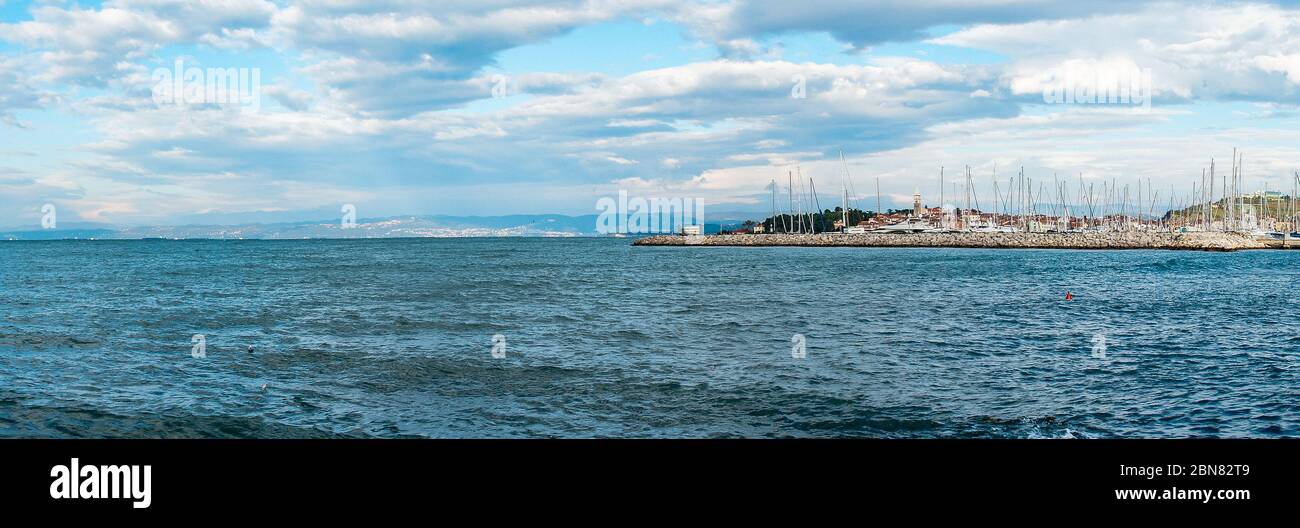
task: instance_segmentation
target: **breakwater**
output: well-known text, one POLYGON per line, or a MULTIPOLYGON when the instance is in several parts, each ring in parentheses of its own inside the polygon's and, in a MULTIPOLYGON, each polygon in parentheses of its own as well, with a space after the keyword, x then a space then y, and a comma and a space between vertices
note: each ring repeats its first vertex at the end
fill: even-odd
POLYGON ((962 232, 958 233, 922 233, 906 234, 884 233, 849 234, 833 233, 811 234, 760 234, 687 236, 669 235, 652 236, 635 240, 634 245, 657 246, 794 246, 857 247, 943 247, 966 248, 1057 249, 1094 249, 1098 250, 1145 249, 1218 251, 1233 251, 1247 249, 1265 249, 1269 246, 1248 236, 1232 233, 1208 232, 1192 233, 1136 232, 1072 233, 991 233, 962 232))

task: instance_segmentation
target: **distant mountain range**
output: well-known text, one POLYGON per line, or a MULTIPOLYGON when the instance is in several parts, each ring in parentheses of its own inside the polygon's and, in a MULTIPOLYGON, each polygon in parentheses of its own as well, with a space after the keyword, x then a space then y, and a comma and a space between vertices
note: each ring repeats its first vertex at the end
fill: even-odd
MULTIPOLYGON (((35 226, 0 229, 0 240, 127 239, 311 239, 368 238, 491 237, 558 237, 605 236, 596 231, 597 215, 572 216, 544 214, 540 215, 475 216, 405 216, 369 219, 358 219, 354 228, 343 229, 338 220, 217 225, 142 226, 116 226, 88 223, 68 223, 54 229, 42 229, 35 226)), ((749 213, 729 213, 718 216, 719 220, 706 223, 705 232, 716 232, 721 228, 732 228, 752 216, 762 216, 749 213)))

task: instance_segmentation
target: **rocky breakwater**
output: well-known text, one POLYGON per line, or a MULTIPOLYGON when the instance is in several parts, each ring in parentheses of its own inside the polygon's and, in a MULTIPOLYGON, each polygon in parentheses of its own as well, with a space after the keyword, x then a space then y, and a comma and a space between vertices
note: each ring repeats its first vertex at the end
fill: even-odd
POLYGON ((970 248, 1055 249, 1095 249, 1099 250, 1142 249, 1229 251, 1248 249, 1265 249, 1266 245, 1249 237, 1233 233, 1104 232, 1100 233, 965 233, 931 233, 897 234, 876 233, 856 234, 827 233, 817 234, 761 234, 688 236, 670 235, 652 236, 636 240, 633 245, 654 246, 813 246, 838 247, 947 247, 970 248))

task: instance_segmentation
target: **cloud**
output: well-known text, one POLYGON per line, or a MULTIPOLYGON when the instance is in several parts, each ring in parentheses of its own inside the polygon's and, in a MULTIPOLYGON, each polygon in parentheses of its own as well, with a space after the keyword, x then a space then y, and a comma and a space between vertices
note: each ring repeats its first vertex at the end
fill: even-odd
MULTIPOLYGON (((285 8, 272 18, 272 33, 306 53, 314 62, 303 71, 324 84, 333 96, 356 111, 374 115, 401 116, 458 106, 473 100, 490 98, 493 81, 483 71, 501 51, 555 37, 581 26, 621 18, 632 18, 672 4, 664 0, 562 0, 519 2, 497 0, 490 2, 455 1, 431 3, 398 1, 367 3, 310 1, 285 8)), ((561 74, 539 73, 513 80, 512 88, 531 93, 554 93, 592 82, 594 76, 565 77, 561 74)))
POLYGON ((939 0, 924 2, 901 0, 883 0, 848 2, 840 0, 807 0, 799 2, 780 0, 738 0, 720 4, 709 4, 684 10, 679 19, 692 21, 698 32, 710 37, 729 53, 754 53, 758 48, 753 38, 799 32, 825 32, 837 39, 859 48, 891 41, 908 41, 926 38, 926 29, 946 25, 1001 24, 1080 17, 1111 11, 1131 9, 1142 2, 1111 0, 1084 0, 1068 2, 1037 0, 939 0))
MULTIPOLYGON (((0 124, 21 135, 27 112, 61 107, 72 117, 63 125, 93 138, 48 162, 50 170, 0 178, 0 194, 19 197, 17 205, 48 198, 98 220, 156 221, 204 212, 336 210, 341 201, 364 202, 369 215, 557 206, 588 212, 591 198, 620 184, 681 191, 718 203, 762 205, 769 180, 795 170, 816 178, 823 191, 834 189, 842 172, 837 153, 844 151, 854 175, 881 179, 883 193, 909 197, 914 186, 937 190, 937 167, 973 165, 984 174, 1022 164, 1037 177, 1079 172, 1098 181, 1107 173, 1176 183, 1187 151, 1211 153, 1246 146, 1259 170, 1275 176, 1296 159, 1286 128, 1300 101, 1300 24, 1297 11, 1267 4, 1204 4, 945 0, 936 7, 913 2, 782 2, 755 0, 689 3, 662 0, 420 1, 311 0, 298 2, 122 0, 94 9, 41 5, 32 9, 32 20, 0 24, 0 39, 18 46, 0 57, 0 124), (492 65, 502 51, 559 37, 583 26, 650 17, 714 44, 717 57, 619 74, 603 71, 537 71, 496 74, 492 65), (182 54, 240 56, 250 50, 282 62, 285 73, 262 88, 268 102, 258 113, 229 107, 157 105, 148 95, 149 70, 182 54), (1112 107, 1044 106, 1040 93, 1066 71, 1101 72, 1151 68, 1157 100, 1147 115, 1112 107), (823 32, 860 50, 888 41, 915 40, 949 48, 949 58, 931 61, 863 53, 789 61, 774 36, 823 32), (1206 101, 1244 101, 1228 124, 1197 121, 1206 101), (962 64, 962 52, 994 51, 1008 60, 989 64, 962 64), (949 33, 932 38, 936 25, 949 33)), ((646 69, 637 48, 628 63, 646 69)))
POLYGON ((1224 6, 1206 5, 1169 6, 1069 20, 1044 21, 1012 25, 979 25, 932 40, 936 43, 993 51, 1010 55, 1014 62, 1006 67, 1005 84, 1018 94, 1039 94, 1044 81, 1065 70, 1118 73, 1137 68, 1151 70, 1153 92, 1167 103, 1182 103, 1191 100, 1237 100, 1300 103, 1300 69, 1295 57, 1300 57, 1300 12, 1262 4, 1224 6), (1093 38, 1104 33, 1105 39, 1093 38))
POLYGON ((16 128, 26 128, 25 124, 19 120, 15 112, 19 110, 28 110, 46 107, 58 101, 60 97, 51 92, 39 89, 30 82, 29 66, 19 59, 0 55, 0 87, 4 87, 0 92, 0 125, 16 128))
MULTIPOLYGON (((103 101, 81 106, 104 138, 89 147, 99 158, 78 169, 105 182, 171 190, 204 187, 192 198, 178 198, 156 214, 179 214, 200 198, 211 210, 228 211, 247 203, 250 192, 268 200, 285 188, 258 184, 262 179, 339 189, 392 186, 422 186, 431 192, 487 179, 498 183, 568 185, 576 180, 598 185, 620 178, 687 178, 698 189, 731 192, 716 186, 716 177, 689 179, 728 166, 782 166, 843 150, 851 154, 898 148, 920 139, 928 126, 956 119, 1015 115, 1015 106, 972 102, 969 93, 998 80, 990 71, 898 59, 875 65, 840 66, 816 63, 711 61, 635 73, 624 77, 588 76, 544 76, 545 84, 581 87, 558 89, 497 111, 484 113, 430 112, 400 117, 359 115, 332 98, 298 106, 293 91, 276 85, 265 91, 285 109, 248 114, 233 108, 200 109, 103 101), (791 97, 791 79, 798 75, 806 82, 805 98, 791 97)), ((325 193, 294 198, 301 209, 316 209, 339 201, 337 195, 325 193)), ((520 79, 527 86, 540 81, 520 79)))
POLYGON ((41 60, 50 67, 36 78, 41 81, 103 88, 127 69, 122 63, 145 59, 163 46, 230 37, 232 31, 255 29, 267 25, 276 9, 274 4, 260 0, 213 0, 196 2, 184 0, 118 0, 105 2, 101 9, 66 8, 50 5, 31 7, 32 20, 0 24, 0 39, 24 46, 30 52, 40 51, 41 60))
POLYGON ((313 99, 312 94, 303 90, 293 88, 277 84, 267 86, 262 89, 262 93, 273 99, 286 109, 297 112, 302 112, 308 109, 313 99))

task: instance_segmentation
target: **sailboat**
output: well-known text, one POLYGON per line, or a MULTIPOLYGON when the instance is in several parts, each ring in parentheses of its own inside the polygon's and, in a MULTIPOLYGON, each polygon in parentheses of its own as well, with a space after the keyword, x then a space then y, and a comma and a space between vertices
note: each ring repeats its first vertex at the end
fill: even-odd
POLYGON ((920 218, 910 217, 899 223, 881 227, 876 231, 884 233, 916 233, 929 232, 936 228, 920 218))

